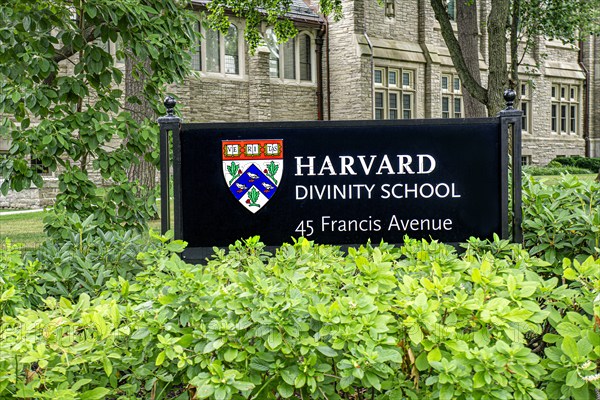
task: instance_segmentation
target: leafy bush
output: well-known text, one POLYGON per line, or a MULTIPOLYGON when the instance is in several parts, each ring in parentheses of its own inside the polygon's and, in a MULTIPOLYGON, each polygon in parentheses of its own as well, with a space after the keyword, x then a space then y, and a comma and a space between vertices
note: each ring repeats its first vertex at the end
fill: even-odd
POLYGON ((577 258, 580 262, 591 255, 596 258, 600 258, 600 183, 580 180, 576 176, 562 176, 560 181, 552 185, 547 185, 530 177, 524 181, 523 190, 523 220, 524 244, 531 254, 542 258, 555 266, 555 273, 559 275, 562 271, 561 264, 563 258, 577 258))
MULTIPOLYGON (((142 268, 133 282, 114 275, 104 282, 104 290, 95 299, 83 292, 76 301, 48 297, 38 310, 20 310, 17 318, 3 313, 0 336, 0 397, 95 399, 173 398, 246 399, 423 399, 534 399, 589 398, 600 382, 595 376, 600 360, 600 308, 593 300, 600 288, 600 261, 565 262, 563 282, 556 277, 544 277, 534 271, 549 265, 513 243, 470 240, 462 257, 450 246, 407 239, 402 247, 368 245, 342 253, 337 247, 316 245, 304 239, 282 246, 275 255, 266 252, 256 237, 230 246, 228 252, 216 249, 214 258, 205 265, 187 265, 175 253, 183 250, 184 243, 159 236, 160 243, 137 255, 142 268)), ((14 249, 0 254, 14 257, 14 249)))
POLYGON ((36 278, 39 267, 39 262, 35 261, 24 261, 19 245, 13 245, 7 238, 4 248, 0 247, 0 318, 4 315, 14 316, 17 308, 27 308, 34 304, 41 302, 42 297, 45 293, 42 288, 35 285, 36 278))
POLYGON ((588 169, 573 166, 569 166, 550 164, 544 167, 536 166, 524 166, 523 171, 527 174, 537 176, 545 176, 567 174, 589 174, 593 172, 588 169))
POLYGON ((595 173, 600 171, 600 158, 593 158, 578 156, 570 156, 566 157, 557 157, 553 159, 551 163, 587 169, 595 173))
POLYGON ((65 239, 57 240, 49 240, 28 257, 39 262, 39 268, 37 272, 38 284, 44 288, 44 292, 52 296, 63 297, 75 302, 84 293, 92 297, 98 296, 102 291, 106 290, 106 283, 112 278, 116 279, 120 277, 128 281, 133 281, 137 273, 143 269, 141 264, 135 259, 140 251, 147 251, 153 247, 147 238, 131 230, 124 230, 102 231, 91 216, 81 222, 77 216, 72 216, 74 223, 70 225, 71 230, 65 229, 65 239))

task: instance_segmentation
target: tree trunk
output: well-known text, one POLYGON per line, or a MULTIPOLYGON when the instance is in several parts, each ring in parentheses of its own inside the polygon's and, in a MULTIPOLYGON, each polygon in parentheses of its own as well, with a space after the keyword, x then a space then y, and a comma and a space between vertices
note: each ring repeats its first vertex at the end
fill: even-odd
POLYGON ((445 6, 441 0, 429 0, 434 11, 436 19, 439 22, 442 36, 451 56, 454 65, 461 80, 463 86, 475 99, 483 104, 488 104, 488 91, 482 87, 472 75, 468 68, 458 40, 455 35, 445 6))
MULTIPOLYGON (((481 85, 481 75, 479 67, 479 36, 478 27, 477 4, 476 0, 457 0, 457 17, 458 39, 468 72, 479 85, 481 85)), ((483 103, 474 98, 467 89, 463 85, 463 96, 465 116, 469 118, 476 117, 486 117, 486 109, 483 103)))
POLYGON ((520 89, 520 81, 518 73, 519 59, 518 51, 519 39, 520 10, 521 0, 513 0, 512 14, 510 32, 510 76, 509 87, 517 92, 517 97, 515 103, 515 108, 519 108, 520 97, 521 93, 520 89))
POLYGON ((491 9, 488 21, 489 68, 488 85, 488 100, 487 107, 489 116, 494 116, 505 107, 503 93, 508 84, 507 53, 507 26, 510 9, 510 2, 506 0, 491 0, 491 9))
MULTIPOLYGON (((156 118, 155 114, 148 101, 146 101, 143 92, 145 81, 143 77, 134 77, 134 70, 135 61, 131 57, 125 57, 125 98, 128 99, 131 95, 136 97, 140 100, 139 104, 127 102, 127 109, 130 110, 132 117, 137 123, 141 123, 144 119, 148 119, 152 120, 156 118)), ((130 182, 138 182, 142 190, 138 193, 143 197, 147 191, 155 190, 156 184, 156 168, 153 164, 146 161, 142 155, 138 159, 139 163, 131 165, 128 171, 128 177, 130 182)), ((144 66, 147 70, 151 69, 147 61, 144 66)), ((147 149, 150 153, 153 149, 147 149)))

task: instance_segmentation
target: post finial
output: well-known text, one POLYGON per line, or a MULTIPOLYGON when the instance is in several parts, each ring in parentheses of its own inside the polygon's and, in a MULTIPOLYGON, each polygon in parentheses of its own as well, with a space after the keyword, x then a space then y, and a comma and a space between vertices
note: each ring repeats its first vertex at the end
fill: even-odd
POLYGON ((167 96, 164 101, 164 104, 166 108, 167 112, 167 116, 172 117, 174 116, 174 109, 176 105, 176 100, 171 96, 167 96))
POLYGON ((514 101, 516 98, 516 92, 512 89, 509 88, 504 91, 504 98, 506 102, 506 110, 514 110, 514 101))

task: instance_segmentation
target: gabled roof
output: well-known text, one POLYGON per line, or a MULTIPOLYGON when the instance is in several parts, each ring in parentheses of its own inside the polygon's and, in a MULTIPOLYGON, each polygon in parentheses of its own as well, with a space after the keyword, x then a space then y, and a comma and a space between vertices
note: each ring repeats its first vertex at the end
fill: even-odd
MULTIPOLYGON (((290 12, 287 14, 288 18, 294 21, 318 24, 322 23, 322 19, 319 14, 314 11, 302 0, 291 0, 290 12)), ((192 4, 199 6, 204 6, 209 3, 210 0, 192 0, 192 4)))

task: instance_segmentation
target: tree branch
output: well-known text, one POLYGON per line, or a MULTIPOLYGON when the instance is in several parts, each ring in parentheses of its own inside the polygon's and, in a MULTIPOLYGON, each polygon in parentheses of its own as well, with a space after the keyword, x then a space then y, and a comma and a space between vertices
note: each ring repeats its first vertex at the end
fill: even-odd
MULTIPOLYGON (((77 52, 72 45, 64 45, 63 47, 57 50, 54 56, 54 61, 57 63, 66 59, 68 59, 77 53, 77 52)), ((95 26, 89 26, 82 32, 86 42, 90 42, 96 39, 98 37, 94 34, 95 26)))
POLYGON ((487 105, 488 101, 488 91, 479 84, 469 71, 466 63, 459 43, 455 35, 445 7, 441 0, 430 0, 436 19, 439 23, 441 28, 441 32, 455 67, 461 80, 463 85, 472 96, 480 102, 487 105))

